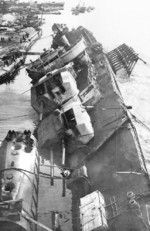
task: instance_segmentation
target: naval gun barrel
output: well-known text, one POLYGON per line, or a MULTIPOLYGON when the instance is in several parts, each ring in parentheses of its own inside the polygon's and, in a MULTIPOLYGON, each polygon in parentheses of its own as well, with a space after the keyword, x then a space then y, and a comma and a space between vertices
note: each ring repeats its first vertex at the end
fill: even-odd
POLYGON ((62 165, 65 165, 65 147, 64 138, 62 141, 62 165))

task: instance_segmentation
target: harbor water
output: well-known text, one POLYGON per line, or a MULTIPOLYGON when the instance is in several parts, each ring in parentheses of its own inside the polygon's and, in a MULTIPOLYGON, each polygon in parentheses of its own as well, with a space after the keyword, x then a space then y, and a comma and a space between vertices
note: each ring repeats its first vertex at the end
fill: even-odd
MULTIPOLYGON (((142 59, 146 61, 146 65, 142 61, 138 61, 132 74, 129 78, 118 78, 117 81, 126 105, 130 105, 133 107, 130 111, 138 119, 133 121, 137 128, 141 144, 146 153, 147 156, 150 156, 150 144, 148 127, 150 128, 150 76, 150 32, 149 28, 150 16, 149 14, 146 0, 142 1, 120 1, 115 0, 113 1, 105 0, 101 6, 98 0, 93 3, 97 3, 94 11, 84 14, 72 15, 68 4, 65 11, 63 11, 62 15, 44 15, 45 23, 42 27, 43 31, 43 34, 40 40, 38 40, 31 50, 35 52, 42 52, 44 48, 49 48, 52 40, 52 31, 51 26, 55 23, 66 23, 69 28, 76 27, 81 25, 92 31, 99 42, 103 44, 105 51, 109 51, 121 44, 125 43, 133 48, 139 54, 142 59)), ((22 130, 29 129, 33 132, 36 125, 37 116, 30 103, 30 95, 31 81, 26 72, 25 68, 22 68, 13 83, 0 85, 0 141, 2 141, 6 135, 8 130, 22 130)), ((70 203, 71 199, 71 194, 69 190, 66 191, 66 197, 62 198, 62 180, 56 180, 55 187, 50 186, 50 180, 45 181, 44 178, 41 182, 39 194, 40 194, 39 207, 39 221, 51 227, 50 218, 51 212, 57 212, 58 210, 63 214, 62 218, 63 230, 67 231, 71 230, 71 207, 70 203)), ((50 162, 47 160, 43 160, 42 153, 40 153, 42 161, 41 166, 42 171, 49 172, 49 168, 45 167, 50 162)), ((38 56, 28 56, 26 59, 26 65, 32 60, 36 59, 38 56)), ((57 167, 54 174, 60 176, 60 169, 57 167)))

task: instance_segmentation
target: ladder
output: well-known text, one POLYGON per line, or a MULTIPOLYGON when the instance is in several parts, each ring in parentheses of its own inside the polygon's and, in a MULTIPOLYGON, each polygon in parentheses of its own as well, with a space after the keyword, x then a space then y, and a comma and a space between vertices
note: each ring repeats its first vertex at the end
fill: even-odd
POLYGON ((108 208, 107 207, 109 208, 107 209, 108 211, 107 210, 108 214, 109 214, 107 219, 109 220, 114 218, 115 217, 116 217, 121 214, 118 213, 117 202, 115 196, 111 196, 113 197, 110 197, 110 203, 104 207, 108 208))

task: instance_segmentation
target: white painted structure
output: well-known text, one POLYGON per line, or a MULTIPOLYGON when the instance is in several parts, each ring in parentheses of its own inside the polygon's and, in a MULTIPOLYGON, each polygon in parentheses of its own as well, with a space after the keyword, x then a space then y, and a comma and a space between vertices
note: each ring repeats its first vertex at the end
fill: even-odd
POLYGON ((85 105, 91 105, 91 106, 95 105, 96 101, 97 103, 98 101, 102 96, 100 92, 99 87, 96 81, 94 79, 84 90, 79 93, 81 94, 79 94, 82 101, 82 104, 85 105))
POLYGON ((76 82, 72 75, 69 71, 65 71, 60 73, 60 77, 62 82, 62 86, 63 86, 65 90, 64 94, 62 94, 59 87, 57 85, 52 91, 53 95, 54 93, 55 98, 55 102, 60 104, 64 102, 65 101, 69 100, 74 101, 74 98, 79 94, 79 90, 77 88, 76 82))
POLYGON ((97 190, 92 193, 87 195, 79 200, 81 205, 80 208, 80 214, 81 230, 84 231, 91 231, 106 230, 108 226, 106 217, 105 204, 104 198, 102 194, 97 190))
POLYGON ((78 98, 76 102, 74 102, 68 103, 63 105, 62 108, 61 112, 60 112, 62 116, 66 122, 66 127, 68 128, 65 132, 73 136, 76 136, 78 140, 80 140, 82 143, 87 144, 94 136, 94 129, 93 129, 90 117, 87 112, 82 105, 80 100, 78 98))
POLYGON ((86 44, 83 38, 79 41, 79 42, 70 49, 65 53, 62 55, 61 54, 61 59, 63 62, 65 64, 70 62, 83 52, 86 48, 86 44))

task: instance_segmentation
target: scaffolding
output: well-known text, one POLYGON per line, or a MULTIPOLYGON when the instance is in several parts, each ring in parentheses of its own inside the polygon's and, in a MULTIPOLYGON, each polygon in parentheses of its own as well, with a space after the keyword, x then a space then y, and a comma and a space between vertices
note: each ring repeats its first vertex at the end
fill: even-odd
POLYGON ((133 69, 139 58, 138 54, 136 54, 134 50, 130 47, 125 44, 120 45, 120 46, 113 50, 108 53, 107 52, 107 57, 114 72, 116 74, 118 70, 125 69, 126 71, 128 76, 130 76, 133 69))

